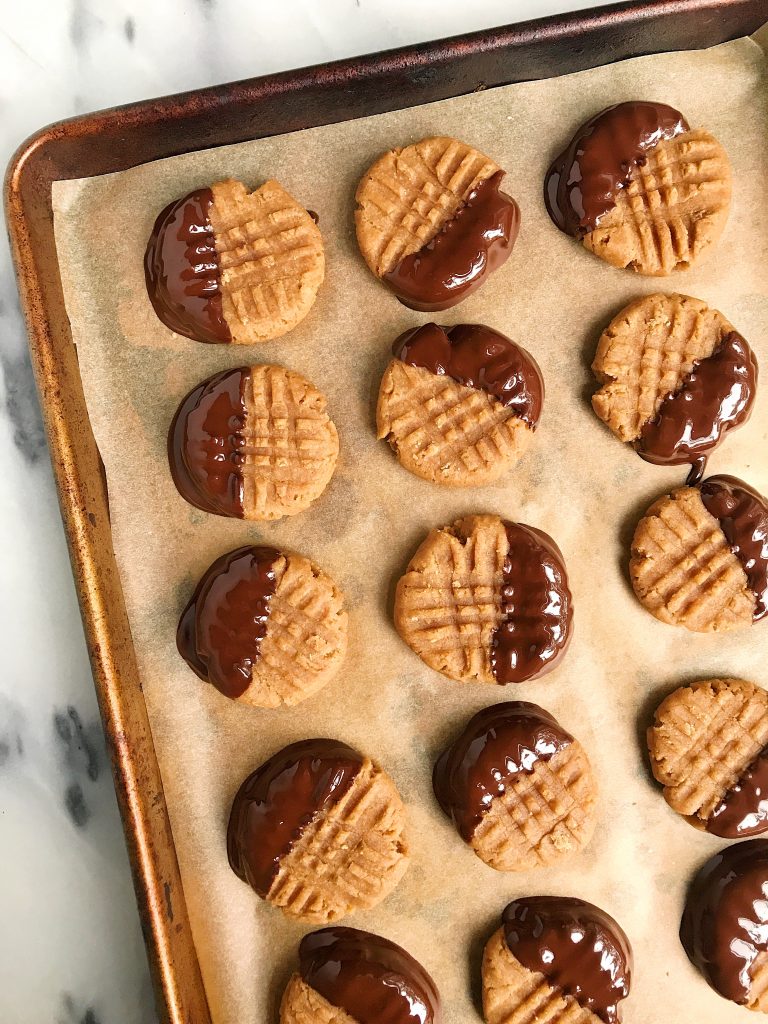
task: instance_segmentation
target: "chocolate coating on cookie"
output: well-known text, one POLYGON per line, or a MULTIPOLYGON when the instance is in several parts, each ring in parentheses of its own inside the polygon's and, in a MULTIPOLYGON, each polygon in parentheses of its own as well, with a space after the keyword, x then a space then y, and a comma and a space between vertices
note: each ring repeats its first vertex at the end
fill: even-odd
POLYGON ((768 898, 768 840, 749 840, 726 848, 706 862, 695 877, 688 894, 680 928, 680 940, 691 962, 698 968, 712 988, 725 998, 741 1005, 750 1001, 751 971, 758 956, 768 951, 768 927, 766 923, 766 902, 768 898))
POLYGON ((502 621, 494 632, 491 643, 491 665, 494 676, 500 684, 517 683, 540 676, 551 670, 564 654, 570 639, 573 613, 571 595, 562 554, 553 539, 544 532, 530 526, 504 521, 509 547, 503 568, 501 596, 502 621))
POLYGON ((579 1004, 609 1024, 620 1021, 620 1002, 629 994, 632 968, 632 954, 628 938, 615 920, 597 907, 580 899, 552 896, 536 896, 514 900, 505 908, 502 917, 506 945, 515 958, 529 970, 542 973, 552 985, 575 998, 579 1004))
POLYGON ((303 938, 299 947, 299 971, 302 979, 332 1005, 342 1010, 360 1024, 440 1024, 441 1016, 440 998, 434 982, 422 966, 401 947, 377 935, 353 928, 333 927, 313 932, 303 938))
POLYGON ((214 199, 211 188, 201 188, 169 204, 157 218, 145 252, 145 277, 148 295, 158 317, 170 330, 196 340, 211 343, 226 343, 231 341, 231 334, 222 312, 221 278, 219 260, 209 212, 214 199))
POLYGON ((467 387, 486 392, 511 409, 534 430, 540 418, 544 395, 544 383, 537 363, 528 352, 497 331, 480 324, 459 324, 447 329, 431 323, 400 334, 393 346, 393 354, 404 363, 429 370, 433 374, 447 376, 467 387))
POLYGON ((702 474, 706 457, 721 441, 725 432, 743 424, 750 416, 757 385, 757 363, 748 343, 736 331, 730 331, 711 356, 696 363, 677 391, 664 399, 655 418, 644 425, 635 448, 646 461, 661 465, 673 465, 698 462, 702 474))
POLYGON ((670 139, 688 130, 689 126, 681 113, 668 105, 642 101, 630 101, 607 108, 581 126, 565 149, 552 163, 545 178, 544 197, 548 213, 558 229, 579 239, 595 228, 602 217, 614 206, 617 192, 628 184, 633 170, 644 161, 644 154, 662 141, 670 139))
POLYGON ((227 834, 228 859, 233 871, 262 897, 266 897, 280 867, 280 863, 319 811, 338 802, 352 785, 363 763, 362 755, 344 743, 329 739, 308 739, 285 747, 274 755, 247 778, 240 788, 232 805, 227 834))
POLYGON ((706 830, 712 834, 724 838, 741 839, 760 834, 768 830, 768 747, 766 747, 745 770, 736 783, 725 794, 706 822, 706 830))
POLYGON ((547 761, 574 741, 573 737, 563 730, 549 713, 532 703, 518 701, 501 703, 481 710, 467 724, 464 730, 441 755, 435 765, 433 775, 433 787, 437 800, 445 814, 452 819, 463 839, 469 843, 476 829, 495 798, 504 794, 510 782, 522 774, 530 774, 539 762, 547 761))
POLYGON ((245 546, 223 556, 214 562, 201 579, 181 617, 177 633, 177 647, 183 658, 202 679, 211 683, 227 697, 236 698, 243 694, 251 683, 253 664, 259 656, 261 641, 266 633, 271 599, 276 590, 275 562, 281 555, 275 548, 245 546))
POLYGON ((768 615, 768 500, 748 485, 735 477, 723 475, 708 478, 700 486, 701 498, 708 512, 717 519, 733 552, 741 563, 756 600, 753 619, 757 621, 768 615))
POLYGON ((464 203, 429 242, 416 252, 405 257, 382 277, 404 305, 419 311, 436 312, 452 307, 478 288, 488 275, 500 267, 510 255, 518 234, 520 222, 519 207, 513 198, 500 191, 504 171, 498 171, 474 187, 464 203))
POLYGON ((168 456, 171 473, 178 491, 189 503, 206 512, 237 518, 243 518, 243 483, 241 471, 244 444, 243 429, 246 417, 244 390, 249 371, 245 366, 217 374, 204 381, 191 391, 181 403, 173 419, 168 436, 168 456))

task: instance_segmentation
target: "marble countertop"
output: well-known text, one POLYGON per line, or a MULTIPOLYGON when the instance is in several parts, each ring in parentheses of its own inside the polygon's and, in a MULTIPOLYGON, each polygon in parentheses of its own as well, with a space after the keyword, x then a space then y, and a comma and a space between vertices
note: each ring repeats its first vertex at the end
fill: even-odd
MULTIPOLYGON (((142 1024, 156 1020, 131 881, 29 361, 7 244, 0 239, 0 519, 5 546, 0 566, 0 635, 7 665, 0 679, 0 909, 0 1018, 8 1024, 142 1024)), ((30 0, 5 6, 0 27, 0 154, 4 165, 23 138, 46 123, 102 107, 589 6, 577 0, 329 0, 250 0, 30 0)))

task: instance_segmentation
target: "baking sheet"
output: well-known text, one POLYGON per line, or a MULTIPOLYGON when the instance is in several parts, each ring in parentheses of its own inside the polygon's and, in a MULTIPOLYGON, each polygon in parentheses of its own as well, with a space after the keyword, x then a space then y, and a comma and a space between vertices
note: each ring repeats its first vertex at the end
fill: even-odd
MULTIPOLYGON (((682 290, 719 308, 748 339, 768 376, 768 86, 765 56, 755 43, 743 40, 705 51, 642 58, 554 80, 509 86, 434 104, 166 160, 104 177, 54 183, 55 230, 64 289, 93 429, 106 468, 114 542, 198 954, 215 1024, 264 1024, 273 1020, 305 926, 289 921, 257 898, 226 865, 225 830, 231 800, 243 777, 282 745, 312 735, 335 736, 371 755, 394 776, 409 809, 412 864, 395 893, 377 908, 343 922, 380 933, 404 945, 434 976, 443 994, 446 1024, 479 1020, 480 952, 509 898, 538 892, 576 895, 601 905, 623 924, 635 951, 635 972, 624 1024, 666 1024, 674 1020, 737 1024, 748 1012, 717 997, 690 966, 676 936, 687 881, 701 862, 726 844, 689 827, 668 809, 646 766, 643 732, 660 697, 685 680, 735 674, 768 686, 768 625, 725 636, 698 636, 658 623, 637 604, 626 577, 627 550, 636 520, 657 495, 683 481, 685 470, 651 467, 613 437, 590 410, 591 361, 601 328, 629 299, 658 290, 682 290), (540 363, 548 390, 537 438, 520 465, 495 486, 466 490, 442 489, 409 475, 375 434, 373 409, 394 336, 433 317, 407 310, 369 273, 357 251, 352 220, 354 187, 363 171, 382 151, 433 134, 455 135, 488 153, 509 172, 504 184, 522 208, 522 229, 511 260, 462 305, 436 317, 441 323, 484 322, 524 344, 540 363), (665 280, 645 279, 607 267, 553 227, 542 205, 541 184, 550 159, 583 120, 608 104, 634 98, 655 99, 680 108, 693 126, 706 126, 726 145, 734 168, 734 197, 729 223, 714 255, 700 267, 665 280), (394 584, 427 530, 472 512, 492 512, 545 529, 564 552, 575 600, 575 637, 564 662, 542 680, 504 689, 455 683, 426 668, 399 638, 390 622, 394 584), (156 319, 145 292, 141 259, 157 211, 184 192, 231 175, 254 187, 273 176, 319 217, 327 253, 327 277, 313 311, 294 333, 261 346, 206 346, 172 334, 156 319), (202 571, 221 553, 245 543, 270 543, 302 552, 333 575, 346 592, 350 614, 350 651, 339 677, 314 698, 293 709, 253 710, 228 701, 196 678, 178 656, 174 642, 178 617, 202 571), (247 362, 276 362, 304 374, 324 391, 341 439, 339 467, 326 493, 307 512, 276 524, 249 524, 207 515, 187 505, 174 489, 164 455, 167 427, 181 397, 205 376, 247 362), (472 713, 504 698, 532 700, 544 706, 585 744, 600 783, 600 824, 588 849, 557 867, 514 876, 494 872, 473 855, 435 805, 430 782, 434 757, 472 713)), ((768 396, 762 384, 751 420, 715 453, 708 472, 730 472, 768 493, 768 396)))

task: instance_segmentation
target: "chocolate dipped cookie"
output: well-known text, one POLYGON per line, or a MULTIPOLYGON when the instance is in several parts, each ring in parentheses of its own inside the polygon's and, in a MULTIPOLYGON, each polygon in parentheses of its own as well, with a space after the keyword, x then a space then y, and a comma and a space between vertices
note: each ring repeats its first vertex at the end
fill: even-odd
POLYGON ((481 324, 459 324, 447 329, 431 323, 402 334, 393 344, 393 357, 382 378, 376 414, 378 438, 387 440, 403 466, 414 474, 432 482, 455 486, 471 486, 489 483, 513 466, 530 444, 541 415, 545 388, 538 365, 531 355, 507 337, 481 324))
POLYGON ((276 181, 268 181, 250 194, 242 182, 227 180, 196 190, 169 204, 156 219, 145 253, 145 276, 148 296, 159 319, 174 332, 201 342, 251 344, 279 337, 294 328, 309 312, 324 277, 324 251, 321 234, 312 216, 276 181))
POLYGON ((245 779, 233 801, 227 833, 227 849, 231 869, 261 897, 291 917, 318 924, 334 922, 352 911, 372 908, 392 891, 409 865, 408 845, 405 835, 405 809, 394 782, 378 765, 346 744, 330 739, 316 738, 293 743, 275 754, 245 779))

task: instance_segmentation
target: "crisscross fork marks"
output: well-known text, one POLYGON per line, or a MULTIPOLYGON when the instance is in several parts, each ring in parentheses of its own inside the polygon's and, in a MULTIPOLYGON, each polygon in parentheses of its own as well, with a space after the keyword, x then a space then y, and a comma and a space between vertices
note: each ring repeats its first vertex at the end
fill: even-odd
POLYGON ((338 454, 338 438, 335 427, 327 416, 325 397, 300 375, 276 366, 256 366, 251 369, 244 391, 246 420, 242 433, 244 438, 242 471, 244 518, 270 520, 297 513, 305 508, 322 493, 332 475, 338 454))
POLYGON ((679 625, 696 632, 724 631, 752 624, 755 600, 740 562, 732 552, 718 522, 706 509, 697 488, 683 487, 656 501, 637 526, 632 544, 630 574, 635 592, 643 605, 656 617, 665 622, 679 625))
POLYGON ((578 1003, 575 998, 550 985, 542 973, 532 971, 522 965, 509 950, 504 940, 504 931, 501 927, 491 937, 485 947, 482 966, 483 992, 483 1008, 486 1024, 604 1024, 601 1019, 578 1003))
POLYGON ((296 973, 291 978, 282 997, 280 1009, 280 1024, 359 1024, 349 1014, 331 1004, 296 973))
POLYGON ((387 439, 405 468, 417 475, 434 482, 456 485, 475 485, 495 479, 519 457, 533 434, 529 427, 509 408, 485 392, 466 387, 447 377, 393 359, 382 378, 377 409, 378 437, 387 439))
POLYGON ((243 699, 260 706, 273 707, 296 704, 317 692, 336 675, 345 656, 347 644, 347 614, 343 607, 343 596, 333 580, 302 556, 290 553, 275 566, 277 585, 271 601, 266 633, 261 643, 260 654, 253 667, 252 681, 243 699))
POLYGON ((499 169, 488 157, 462 142, 448 137, 432 137, 402 149, 388 152, 372 165, 363 177, 357 189, 356 230, 361 251, 371 270, 378 276, 388 273, 406 256, 418 251, 432 239, 480 182, 488 178, 499 169))
POLYGON ((704 823, 725 794, 738 780, 768 742, 768 693, 750 682, 734 679, 711 679, 697 682, 676 690, 663 701, 656 712, 654 725, 647 734, 653 774, 663 786, 665 799, 676 812, 704 823))
POLYGON ((458 521, 453 527, 431 531, 410 562, 407 572, 398 583, 395 601, 395 624, 402 638, 431 667, 453 679, 496 683, 490 661, 490 647, 493 632, 501 621, 501 588, 504 562, 509 545, 502 521, 493 516, 470 516, 458 521))
POLYGON ((677 269, 684 269, 698 259, 719 237, 726 223, 731 194, 731 172, 727 155, 720 144, 706 131, 698 129, 662 142, 647 153, 645 163, 635 168, 628 186, 617 193, 614 206, 583 239, 586 247, 614 265, 631 268, 648 275, 666 275, 677 269))
POLYGON ((733 328, 721 313, 697 299, 678 294, 655 294, 633 301, 619 313, 601 335, 592 368, 603 387, 593 396, 592 403, 596 413, 623 442, 639 439, 643 425, 655 418, 664 399, 678 390, 695 363, 712 355, 723 339, 733 328))
POLYGON ((405 811, 394 782, 367 758, 351 787, 337 803, 318 814, 304 830, 291 850, 282 860, 267 897, 270 902, 281 907, 286 914, 315 924, 334 921, 355 910, 371 908, 385 898, 398 882, 408 865, 408 849, 405 837, 405 811))
POLYGON ((574 853, 588 843, 594 828, 595 784, 588 758, 578 741, 574 741, 548 761, 539 761, 531 773, 522 773, 511 783, 503 795, 495 798, 474 833, 471 844, 480 858, 495 869, 503 871, 523 871, 550 864, 562 857, 574 853))
POLYGON ((249 343, 279 336, 292 328, 305 316, 312 304, 324 276, 324 255, 321 235, 310 215, 277 182, 269 181, 250 195, 240 181, 224 181, 213 186, 214 198, 211 214, 220 264, 223 311, 235 342, 249 343))

